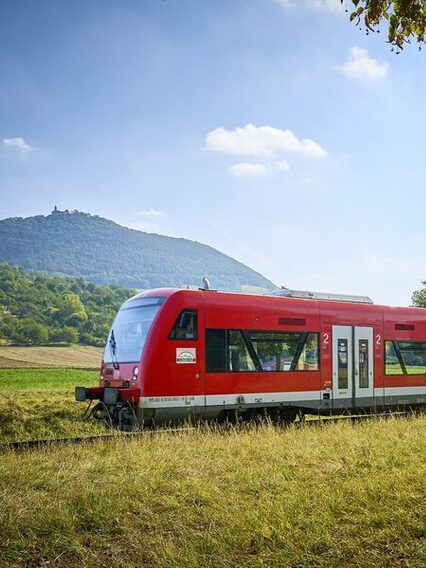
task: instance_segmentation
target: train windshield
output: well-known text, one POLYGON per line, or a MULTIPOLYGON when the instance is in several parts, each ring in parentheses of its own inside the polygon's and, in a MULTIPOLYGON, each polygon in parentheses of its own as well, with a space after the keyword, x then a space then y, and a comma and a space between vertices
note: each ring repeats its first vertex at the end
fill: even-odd
POLYGON ((122 307, 118 312, 110 331, 104 353, 103 359, 104 363, 115 363, 137 362, 140 360, 149 331, 158 312, 165 299, 164 297, 153 297, 149 298, 141 298, 127 302, 122 307))

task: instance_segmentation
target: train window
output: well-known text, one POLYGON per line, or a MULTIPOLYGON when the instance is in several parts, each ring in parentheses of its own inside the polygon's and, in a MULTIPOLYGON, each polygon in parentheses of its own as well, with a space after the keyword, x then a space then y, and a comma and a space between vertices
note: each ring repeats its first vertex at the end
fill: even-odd
POLYGON ((399 348, 400 353, 403 365, 402 365, 408 375, 417 374, 426 374, 426 342, 414 342, 398 341, 397 344, 397 350, 399 348))
POLYGON ((241 331, 229 330, 228 333, 228 362, 229 370, 233 372, 246 371, 253 371, 257 369, 251 357, 241 331))
POLYGON ((241 331, 234 330, 206 329, 206 370, 209 372, 228 372, 256 371, 256 368, 241 331))
POLYGON ((227 343, 226 330, 220 329, 206 329, 206 372, 225 372, 228 370, 227 361, 227 350, 226 345, 227 343))
POLYGON ((236 330, 206 329, 206 372, 292 371, 317 371, 319 367, 318 333, 255 332, 236 330))
POLYGON ((426 342, 391 341, 385 341, 385 375, 399 375, 403 374, 407 375, 426 374, 426 342))
POLYGON ((197 340, 197 310, 182 310, 177 319, 169 335, 169 339, 186 340, 197 340))
POLYGON ((368 343, 368 339, 360 339, 359 342, 359 387, 360 389, 369 387, 369 362, 368 343))
POLYGON ((250 332, 249 335, 253 346, 261 365, 263 371, 293 371, 318 370, 319 365, 318 356, 318 335, 314 333, 295 333, 273 332, 250 332))
POLYGON ((256 332, 249 335, 260 362, 263 371, 290 371, 292 363, 295 357, 301 334, 270 333, 256 332))
POLYGON ((343 390, 348 389, 348 339, 339 339, 338 342, 338 388, 343 390))
POLYGON ((399 375, 404 374, 399 357, 398 356, 393 341, 385 341, 385 375, 399 375))
POLYGON ((315 371, 319 370, 318 343, 318 334, 314 333, 309 333, 304 343, 304 345, 296 364, 295 369, 299 371, 315 371))

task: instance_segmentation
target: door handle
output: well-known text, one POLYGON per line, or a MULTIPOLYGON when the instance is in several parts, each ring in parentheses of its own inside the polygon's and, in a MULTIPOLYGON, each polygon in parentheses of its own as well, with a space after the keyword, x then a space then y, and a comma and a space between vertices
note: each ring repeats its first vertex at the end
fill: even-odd
POLYGON ((357 369, 356 368, 355 372, 356 377, 359 373, 357 369))

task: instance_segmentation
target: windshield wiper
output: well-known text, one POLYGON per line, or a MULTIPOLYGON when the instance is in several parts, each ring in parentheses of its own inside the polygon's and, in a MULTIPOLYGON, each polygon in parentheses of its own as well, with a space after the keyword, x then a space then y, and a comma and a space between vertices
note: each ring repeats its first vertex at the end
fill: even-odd
POLYGON ((114 331, 112 328, 109 342, 109 346, 111 354, 112 361, 114 369, 119 369, 119 365, 117 357, 117 344, 115 338, 114 331))

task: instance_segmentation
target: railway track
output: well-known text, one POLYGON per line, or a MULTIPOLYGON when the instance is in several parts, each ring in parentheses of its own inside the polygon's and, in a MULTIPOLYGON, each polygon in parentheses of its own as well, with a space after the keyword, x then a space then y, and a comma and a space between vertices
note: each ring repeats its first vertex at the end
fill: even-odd
MULTIPOLYGON (((43 447, 66 445, 75 445, 87 443, 95 443, 100 441, 117 440, 136 438, 140 437, 144 435, 166 433, 180 432, 187 431, 188 428, 175 428, 176 429, 163 429, 151 430, 147 429, 131 432, 118 432, 111 434, 87 436, 63 438, 58 438, 31 440, 11 442, 0 444, 0 453, 7 451, 18 451, 45 448, 43 447)), ((194 428, 189 429, 193 430, 194 428)))
MULTIPOLYGON (((87 436, 63 438, 42 439, 11 442, 0 444, 0 453, 8 451, 14 451, 18 452, 27 450, 40 449, 51 446, 72 445, 95 443, 101 441, 128 439, 134 439, 148 435, 155 435, 186 432, 196 430, 195 426, 191 427, 185 426, 181 428, 159 428, 147 429, 131 432, 118 432, 111 434, 87 436)), ((381 414, 363 414, 332 417, 321 417, 310 419, 304 419, 289 425, 297 428, 316 427, 330 423, 343 422, 341 421, 360 422, 366 420, 376 420, 408 416, 411 412, 397 412, 381 414)), ((223 427, 223 431, 226 432, 226 427, 223 427)))

